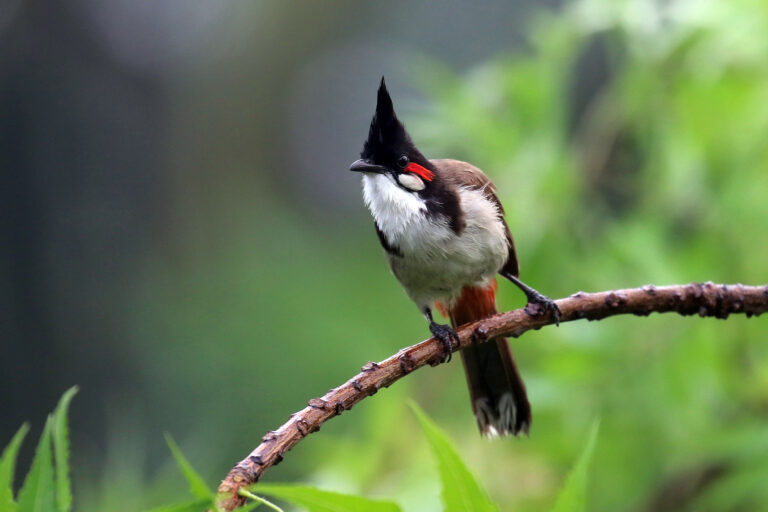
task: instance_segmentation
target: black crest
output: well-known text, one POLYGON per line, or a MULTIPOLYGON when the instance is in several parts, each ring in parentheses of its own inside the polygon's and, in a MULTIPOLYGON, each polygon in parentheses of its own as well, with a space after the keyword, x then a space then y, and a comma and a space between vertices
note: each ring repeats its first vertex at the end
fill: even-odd
POLYGON ((361 158, 368 159, 381 164, 387 163, 398 155, 404 153, 411 153, 415 148, 408 135, 403 124, 399 121, 395 113, 392 101, 385 84, 383 76, 378 90, 376 111, 370 125, 369 133, 361 154, 361 158))

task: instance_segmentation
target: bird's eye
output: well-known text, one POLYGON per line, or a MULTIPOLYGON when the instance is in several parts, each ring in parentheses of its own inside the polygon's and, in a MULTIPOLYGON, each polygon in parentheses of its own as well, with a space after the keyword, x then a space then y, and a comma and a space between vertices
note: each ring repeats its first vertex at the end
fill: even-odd
POLYGON ((401 155, 398 159, 397 163, 399 167, 404 169, 409 163, 409 159, 407 155, 401 155))

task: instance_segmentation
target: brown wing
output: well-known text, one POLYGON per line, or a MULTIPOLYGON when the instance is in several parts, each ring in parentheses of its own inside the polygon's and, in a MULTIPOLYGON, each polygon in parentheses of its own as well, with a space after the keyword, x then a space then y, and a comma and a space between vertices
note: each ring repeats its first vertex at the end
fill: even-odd
POLYGON ((429 161, 437 168, 441 178, 451 182, 453 185, 482 190, 485 196, 496 205, 499 211, 499 217, 504 226, 509 246, 509 252, 507 260, 500 272, 511 274, 519 278, 519 268, 513 238, 504 218, 505 213, 503 207, 496 194, 493 182, 478 168, 466 162, 450 159, 435 159, 429 161))

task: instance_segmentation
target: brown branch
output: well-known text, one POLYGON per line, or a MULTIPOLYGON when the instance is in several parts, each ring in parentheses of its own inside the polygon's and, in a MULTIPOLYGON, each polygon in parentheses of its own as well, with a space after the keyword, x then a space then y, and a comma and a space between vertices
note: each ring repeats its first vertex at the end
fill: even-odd
MULTIPOLYGON (((244 504, 245 498, 238 495, 239 489, 255 483, 267 469, 281 462, 284 454, 309 434, 318 430, 323 423, 349 409, 355 404, 417 369, 429 364, 433 366, 442 363, 443 345, 433 338, 403 349, 380 363, 370 362, 364 365, 361 372, 337 388, 331 390, 322 397, 310 399, 307 407, 291 415, 290 420, 277 430, 268 432, 262 439, 262 443, 247 457, 233 468, 219 487, 217 505, 221 510, 230 511, 244 504)), ((653 312, 676 312, 682 315, 697 315, 704 317, 726 318, 733 313, 745 313, 748 317, 768 311, 768 286, 718 285, 710 283, 657 287, 650 285, 640 288, 593 293, 579 292, 569 297, 556 301, 562 313, 561 323, 581 319, 596 320, 619 314, 646 316, 653 312)), ((527 331, 554 323, 550 315, 543 316, 529 307, 499 314, 483 320, 462 326, 458 331, 460 342, 454 352, 476 342, 482 342, 498 336, 518 337, 527 331)))

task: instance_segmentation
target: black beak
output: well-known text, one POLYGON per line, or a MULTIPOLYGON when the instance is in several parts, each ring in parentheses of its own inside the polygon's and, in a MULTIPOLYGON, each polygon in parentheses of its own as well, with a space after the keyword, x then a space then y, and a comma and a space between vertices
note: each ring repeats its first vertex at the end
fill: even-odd
POLYGON ((386 167, 371 163, 369 160, 363 159, 359 159, 353 162, 349 168, 350 171, 360 172, 375 173, 383 173, 389 171, 386 167))

